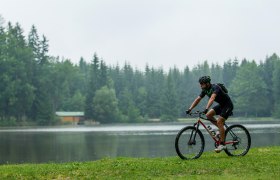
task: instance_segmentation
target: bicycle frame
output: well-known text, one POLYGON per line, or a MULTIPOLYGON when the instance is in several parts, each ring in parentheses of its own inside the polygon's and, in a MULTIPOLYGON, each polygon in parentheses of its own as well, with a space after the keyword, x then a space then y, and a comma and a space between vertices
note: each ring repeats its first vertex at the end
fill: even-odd
MULTIPOLYGON (((219 138, 215 137, 202 121, 201 119, 203 119, 211 122, 212 120, 202 117, 202 113, 200 112, 195 112, 197 113, 193 113, 190 115, 195 114, 199 114, 198 119, 196 123, 194 123, 194 127, 196 128, 196 131, 194 135, 194 140, 195 138, 197 133, 197 129, 198 130, 200 125, 202 125, 204 128, 212 138, 216 145, 220 145, 220 141, 219 138)), ((227 141, 226 140, 225 145, 230 144, 238 143, 238 141, 227 141)), ((234 137, 235 137, 237 136, 233 133, 235 132, 230 131, 228 132, 234 137)), ((229 127, 225 124, 224 123, 225 129, 229 127)), ((194 134, 191 134, 191 140, 193 135, 194 134)))

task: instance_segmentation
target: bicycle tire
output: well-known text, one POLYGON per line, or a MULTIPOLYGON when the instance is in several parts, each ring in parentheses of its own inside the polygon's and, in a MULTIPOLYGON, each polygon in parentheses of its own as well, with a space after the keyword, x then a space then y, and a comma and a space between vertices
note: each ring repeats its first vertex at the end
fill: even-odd
POLYGON ((175 148, 177 153, 180 158, 185 160, 196 159, 200 157, 204 151, 205 143, 204 137, 200 130, 196 130, 196 128, 192 126, 187 126, 179 131, 176 137, 175 142, 175 148))
POLYGON ((238 141, 235 143, 226 145, 227 148, 225 150, 226 154, 230 156, 243 156, 247 154, 250 148, 251 144, 251 137, 249 132, 244 126, 237 124, 236 125, 232 125, 227 128, 225 132, 225 136, 226 138, 225 140, 226 142, 231 141, 238 141))

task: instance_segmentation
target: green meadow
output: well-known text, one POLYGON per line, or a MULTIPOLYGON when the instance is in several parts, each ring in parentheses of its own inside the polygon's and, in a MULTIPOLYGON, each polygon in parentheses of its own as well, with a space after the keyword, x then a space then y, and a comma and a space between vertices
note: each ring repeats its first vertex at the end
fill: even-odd
POLYGON ((107 158, 90 162, 53 163, 39 164, 6 164, 0 166, 0 179, 187 179, 257 179, 280 179, 280 147, 263 147, 261 148, 252 148, 246 156, 242 157, 230 157, 223 153, 217 154, 213 152, 205 152, 199 159, 193 160, 182 160, 177 157, 155 158, 131 158, 127 157, 113 158, 107 158))

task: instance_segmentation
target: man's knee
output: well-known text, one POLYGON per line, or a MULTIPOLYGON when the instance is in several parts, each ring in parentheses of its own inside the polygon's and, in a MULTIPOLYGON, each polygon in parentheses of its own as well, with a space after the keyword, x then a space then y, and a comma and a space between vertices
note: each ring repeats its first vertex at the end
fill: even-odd
POLYGON ((207 119, 211 119, 213 116, 207 113, 206 115, 207 119))
POLYGON ((215 115, 216 114, 214 110, 212 109, 209 111, 208 112, 206 115, 207 119, 212 119, 215 115))

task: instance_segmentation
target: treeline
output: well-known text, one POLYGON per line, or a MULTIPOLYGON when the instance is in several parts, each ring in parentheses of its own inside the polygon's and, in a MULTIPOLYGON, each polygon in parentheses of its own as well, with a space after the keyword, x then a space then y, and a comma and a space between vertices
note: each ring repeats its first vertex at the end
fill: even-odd
MULTIPOLYGON (((74 64, 69 60, 48 55, 48 39, 44 36, 40 37, 35 26, 32 27, 26 38, 23 34, 23 30, 18 23, 14 25, 8 23, 7 28, 0 24, 0 124, 17 124, 31 121, 35 124, 46 125, 57 123, 56 111, 84 111, 86 119, 95 120, 102 123, 121 122, 142 122, 152 118, 160 119, 164 121, 172 121, 185 116, 185 110, 200 93, 200 87, 198 83, 198 78, 203 75, 210 75, 213 82, 221 82, 225 84, 234 102, 235 107, 234 116, 269 116, 280 117, 280 59, 276 54, 266 57, 264 61, 258 64, 253 60, 227 60, 223 65, 213 64, 209 65, 206 61, 191 69, 187 65, 182 71, 175 67, 166 72, 161 68, 146 66, 145 70, 140 70, 132 67, 127 63, 123 65, 107 65, 96 53, 90 61, 81 58, 78 64, 74 64)), ((197 109, 205 107, 206 99, 204 104, 203 101, 197 109)))

